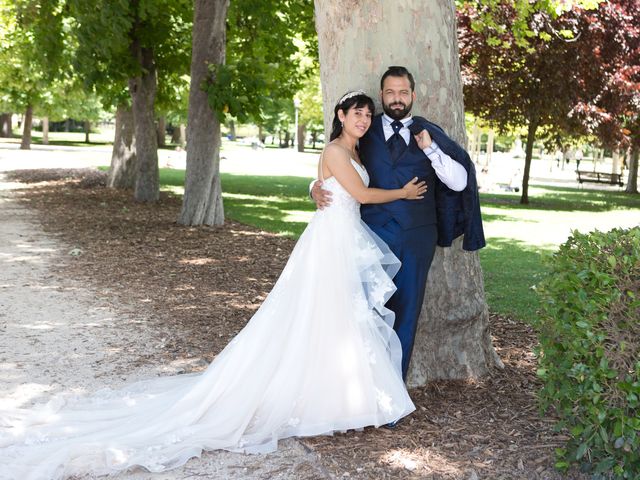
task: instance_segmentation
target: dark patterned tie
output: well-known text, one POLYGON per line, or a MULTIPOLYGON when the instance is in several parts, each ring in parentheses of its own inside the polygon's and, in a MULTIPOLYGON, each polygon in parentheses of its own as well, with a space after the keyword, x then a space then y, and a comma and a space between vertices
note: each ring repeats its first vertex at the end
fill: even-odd
POLYGON ((395 163, 399 157, 400 157, 407 147, 405 141, 399 133, 403 126, 402 122, 395 120, 390 124, 394 132, 392 136, 390 136, 386 143, 389 150, 392 161, 395 163))

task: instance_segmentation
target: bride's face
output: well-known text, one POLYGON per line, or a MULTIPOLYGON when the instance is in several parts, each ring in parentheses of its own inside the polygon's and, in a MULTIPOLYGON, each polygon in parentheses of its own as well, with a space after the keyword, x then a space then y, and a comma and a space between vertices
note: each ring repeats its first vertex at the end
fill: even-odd
POLYGON ((372 117, 372 113, 366 105, 362 107, 356 107, 348 109, 346 112, 339 110, 339 117, 343 125, 343 131, 349 135, 358 138, 363 136, 371 125, 372 117))

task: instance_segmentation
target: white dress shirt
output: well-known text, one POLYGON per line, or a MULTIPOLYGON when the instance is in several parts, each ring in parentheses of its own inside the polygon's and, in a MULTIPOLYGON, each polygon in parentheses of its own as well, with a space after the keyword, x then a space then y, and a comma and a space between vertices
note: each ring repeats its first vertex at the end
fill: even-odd
MULTIPOLYGON (((429 159, 439 179, 452 190, 457 191, 463 191, 467 184, 467 173, 464 167, 442 151, 435 141, 432 139, 431 145, 427 148, 423 150, 429 159)), ((413 123, 413 117, 409 116, 400 120, 403 125, 399 133, 407 144, 409 144, 411 133, 408 127, 413 123)), ((391 124, 394 120, 384 113, 381 119, 386 142, 394 133, 391 124)))

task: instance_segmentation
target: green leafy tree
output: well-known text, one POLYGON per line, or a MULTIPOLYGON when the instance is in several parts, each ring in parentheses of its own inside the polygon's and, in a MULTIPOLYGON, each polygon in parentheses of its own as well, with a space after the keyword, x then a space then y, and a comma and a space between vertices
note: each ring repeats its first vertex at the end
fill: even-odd
POLYGON ((299 147, 299 151, 304 151, 304 140, 308 131, 311 135, 314 149, 319 132, 320 134, 324 128, 324 118, 322 104, 322 90, 321 90, 319 69, 311 71, 308 77, 303 81, 301 90, 295 95, 300 100, 298 129, 299 147))
POLYGON ((293 109, 293 96, 300 88, 304 75, 300 70, 296 57, 301 47, 297 40, 301 39, 310 56, 317 56, 312 3, 304 0, 238 0, 229 5, 224 0, 196 0, 195 9, 189 111, 187 153, 187 169, 185 177, 185 192, 179 223, 189 225, 218 225, 224 221, 219 171, 220 122, 230 116, 241 122, 252 121, 258 125, 263 125, 263 117, 270 108, 287 99, 293 109), (207 108, 203 108, 201 91, 205 92, 208 103, 207 108), (226 19, 226 29, 220 29, 219 21, 226 19))
POLYGON ((47 95, 48 88, 63 72, 65 49, 64 34, 65 26, 62 1, 19 0, 10 2, 4 0, 0 1, 0 18, 3 26, 0 30, 0 102, 3 106, 2 110, 18 110, 24 112, 23 138, 21 144, 21 149, 29 149, 31 142, 31 129, 34 109, 43 102, 47 95))
MULTIPOLYGON (((80 0, 69 0, 70 12, 75 21, 75 31, 78 41, 75 66, 85 79, 88 85, 92 85, 108 104, 120 107, 121 112, 130 103, 133 113, 133 135, 135 139, 135 161, 136 167, 134 197, 140 201, 156 201, 159 193, 157 143, 155 120, 155 106, 159 93, 170 92, 171 88, 163 84, 188 73, 192 8, 191 2, 184 0, 132 0, 115 3, 104 0, 96 2, 84 2, 80 0), (124 94, 128 90, 129 100, 124 94)), ((123 114, 119 118, 128 118, 123 114)))

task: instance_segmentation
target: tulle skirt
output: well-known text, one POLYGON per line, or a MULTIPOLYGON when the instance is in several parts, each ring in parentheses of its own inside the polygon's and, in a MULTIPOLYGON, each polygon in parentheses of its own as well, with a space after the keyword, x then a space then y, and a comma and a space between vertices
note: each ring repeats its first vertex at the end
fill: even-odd
POLYGON ((384 243, 351 211, 331 208, 316 213, 294 249, 276 285, 251 320, 202 373, 155 378, 117 390, 103 390, 87 397, 57 397, 38 407, 0 412, 0 479, 56 479, 78 474, 108 474, 139 466, 155 473, 177 467, 206 450, 222 449, 237 452, 260 453, 276 450, 278 439, 293 436, 310 436, 386 424, 414 411, 400 373, 401 347, 393 328, 393 314, 383 306, 395 289, 392 280, 400 264, 384 243))

